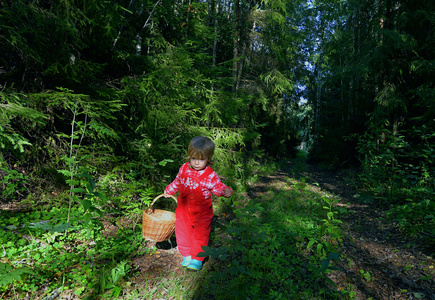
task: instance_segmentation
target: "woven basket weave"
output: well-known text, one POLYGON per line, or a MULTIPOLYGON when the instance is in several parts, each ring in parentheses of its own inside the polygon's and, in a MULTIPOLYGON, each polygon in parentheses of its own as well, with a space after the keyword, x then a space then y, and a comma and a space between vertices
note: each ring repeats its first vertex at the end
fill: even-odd
MULTIPOLYGON (((149 240, 155 242, 159 242, 167 240, 172 236, 175 230, 175 222, 176 218, 175 213, 159 209, 151 209, 156 200, 157 200, 165 195, 161 194, 154 199, 147 211, 143 211, 142 234, 144 239, 149 240)), ((177 203, 177 199, 173 196, 170 196, 176 201, 177 203)))

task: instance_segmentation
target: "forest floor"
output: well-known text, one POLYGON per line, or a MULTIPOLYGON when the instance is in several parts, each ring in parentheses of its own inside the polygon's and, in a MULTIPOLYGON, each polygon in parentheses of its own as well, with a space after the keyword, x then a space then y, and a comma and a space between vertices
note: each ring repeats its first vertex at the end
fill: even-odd
MULTIPOLYGON (((333 271, 327 276, 336 284, 336 289, 350 291, 355 299, 435 299, 435 289, 434 285, 435 271, 435 262, 433 250, 422 248, 418 240, 409 240, 403 237, 394 224, 385 222, 386 209, 371 202, 362 203, 356 196, 357 192, 348 182, 345 171, 328 171, 311 165, 300 176, 306 179, 309 188, 314 190, 319 189, 327 191, 338 197, 340 201, 337 205, 346 207, 348 212, 342 218, 343 240, 339 249, 341 261, 334 265, 341 270, 333 271)), ((173 246, 166 242, 154 244, 150 243, 146 246, 157 246, 157 251, 151 256, 145 256, 136 259, 132 264, 141 274, 133 281, 137 285, 145 284, 152 287, 153 280, 160 281, 167 276, 182 275, 185 271, 180 267, 182 258, 173 246)), ((289 171, 283 170, 271 176, 259 176, 258 181, 253 185, 248 193, 249 198, 259 197, 272 187, 276 191, 290 176, 289 171)), ((164 297, 164 291, 159 293, 164 297)), ((153 286, 158 286, 156 281, 153 286)))
MULTIPOLYGON (((419 240, 406 239, 400 232, 393 222, 386 222, 385 215, 388 209, 377 204, 372 200, 363 201, 356 196, 358 192, 353 187, 346 171, 328 171, 315 166, 309 166, 296 176, 292 172, 290 164, 286 169, 279 171, 271 175, 259 175, 258 179, 245 196, 249 199, 261 198, 264 193, 278 192, 282 189, 289 189, 288 180, 293 182, 305 178, 306 188, 315 191, 327 191, 339 199, 338 205, 347 209, 347 213, 341 215, 343 235, 343 239, 338 249, 341 259, 335 266, 341 270, 332 271, 328 276, 335 284, 337 289, 352 292, 353 299, 369 299, 373 300, 390 299, 435 299, 435 268, 434 249, 425 249, 419 240)), ((147 295, 152 295, 150 299, 174 299, 169 296, 170 291, 160 288, 177 276, 184 277, 186 272, 181 266, 182 257, 177 250, 174 237, 170 242, 153 243, 144 241, 143 247, 156 249, 149 254, 134 258, 131 267, 136 276, 128 280, 137 291, 148 291, 147 295)), ((107 236, 115 235, 118 229, 113 222, 104 221, 105 227, 103 234, 107 236)), ((62 299, 79 299, 70 291, 64 291, 62 299)), ((19 207, 3 207, 7 210, 19 210, 19 207)), ((219 221, 226 217, 218 215, 214 221, 219 221)), ((131 220, 126 220, 125 226, 130 226, 131 220)), ((212 264, 214 260, 210 260, 204 267, 212 264)), ((134 222, 140 225, 139 219, 134 222)))
POLYGON ((386 221, 385 215, 389 207, 378 205, 371 199, 365 202, 355 197, 357 192, 348 182, 345 171, 337 172, 323 170, 316 167, 310 167, 305 176, 318 183, 320 188, 328 191, 339 197, 340 201, 338 204, 347 208, 348 212, 342 219, 343 223, 344 237, 340 250, 341 261, 337 266, 343 271, 335 271, 328 276, 336 283, 338 289, 348 289, 351 285, 351 290, 355 292, 356 299, 435 299, 435 291, 434 280, 435 270, 434 249, 425 249, 419 240, 408 239, 404 237, 394 223, 386 221))

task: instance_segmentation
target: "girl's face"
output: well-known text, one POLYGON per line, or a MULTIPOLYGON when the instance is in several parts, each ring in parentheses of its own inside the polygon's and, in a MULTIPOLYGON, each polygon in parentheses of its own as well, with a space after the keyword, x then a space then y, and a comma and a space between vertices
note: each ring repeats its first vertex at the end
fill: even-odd
POLYGON ((191 157, 190 160, 191 167, 195 170, 198 171, 205 169, 207 165, 208 161, 207 159, 203 159, 191 157))

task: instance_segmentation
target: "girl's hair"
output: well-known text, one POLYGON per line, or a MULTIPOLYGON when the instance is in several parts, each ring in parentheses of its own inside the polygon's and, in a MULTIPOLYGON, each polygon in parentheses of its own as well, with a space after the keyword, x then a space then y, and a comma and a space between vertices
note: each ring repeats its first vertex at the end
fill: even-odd
POLYGON ((187 159, 193 158, 206 159, 210 162, 213 156, 214 152, 215 146, 212 140, 204 136, 195 136, 190 142, 188 146, 187 159))

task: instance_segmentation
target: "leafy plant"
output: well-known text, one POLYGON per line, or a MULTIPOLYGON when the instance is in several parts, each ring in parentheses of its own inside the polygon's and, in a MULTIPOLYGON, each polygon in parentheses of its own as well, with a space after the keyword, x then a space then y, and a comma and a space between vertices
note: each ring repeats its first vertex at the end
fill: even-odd
POLYGON ((17 192, 25 190, 25 185, 27 182, 28 177, 22 173, 17 171, 18 170, 10 170, 6 168, 1 167, 0 170, 4 172, 6 175, 0 180, 0 184, 3 184, 5 188, 4 188, 2 192, 2 196, 5 200, 6 199, 10 197, 17 192))
POLYGON ((340 224, 342 224, 342 221, 336 217, 339 212, 336 210, 334 205, 339 202, 339 199, 335 197, 323 196, 322 199, 326 205, 322 207, 326 213, 326 219, 321 220, 324 222, 321 227, 321 234, 322 236, 326 235, 326 238, 332 238, 335 240, 341 241, 341 237, 342 235, 340 231, 340 224))
POLYGON ((105 214, 101 209, 104 204, 102 201, 106 202, 107 200, 104 194, 96 191, 96 185, 93 179, 87 172, 84 172, 75 176, 85 178, 86 180, 85 188, 74 188, 70 191, 74 193, 82 194, 82 199, 74 195, 72 198, 77 201, 81 204, 84 211, 84 215, 83 218, 84 222, 84 226, 88 228, 88 237, 90 237, 92 227, 88 227, 88 223, 93 225, 99 228, 103 228, 104 226, 98 218, 94 218, 97 216, 102 216, 105 214))
MULTIPOLYGON (((13 121, 21 118, 34 125, 44 125, 46 121, 47 116, 37 110, 27 107, 27 96, 19 93, 6 93, 2 90, 0 93, 0 147, 2 154, 11 151, 15 151, 17 150, 22 153, 24 152, 24 146, 28 146, 33 145, 23 135, 14 131, 13 121)), ((0 163, 4 163, 1 159, 0 163)))
POLYGON ((373 279, 371 274, 369 273, 371 272, 365 271, 362 269, 360 271, 360 277, 366 281, 368 282, 372 280, 373 279))
POLYGON ((110 272, 109 271, 110 276, 105 276, 106 271, 106 267, 103 271, 102 277, 100 282, 102 291, 109 290, 111 290, 109 297, 114 298, 118 298, 121 292, 122 292, 122 288, 118 284, 120 279, 126 276, 130 268, 126 261, 122 261, 114 267, 112 268, 110 272))
POLYGON ((23 281, 24 280, 26 275, 33 274, 35 274, 34 273, 31 268, 27 267, 18 268, 14 268, 9 262, 6 263, 0 262, 0 289, 3 287, 7 287, 14 283, 23 281))

